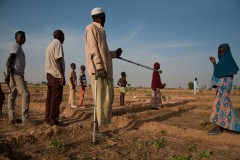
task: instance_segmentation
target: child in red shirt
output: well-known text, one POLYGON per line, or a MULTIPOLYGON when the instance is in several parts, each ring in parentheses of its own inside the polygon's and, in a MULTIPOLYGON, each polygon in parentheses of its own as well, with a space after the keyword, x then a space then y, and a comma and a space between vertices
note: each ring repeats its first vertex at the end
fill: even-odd
POLYGON ((160 74, 157 70, 161 69, 160 68, 160 65, 157 61, 154 65, 154 69, 155 69, 153 72, 152 76, 152 80, 151 87, 153 91, 151 102, 151 108, 154 109, 158 110, 161 109, 162 105, 162 101, 161 96, 160 89, 164 88, 164 87, 161 81, 160 74))

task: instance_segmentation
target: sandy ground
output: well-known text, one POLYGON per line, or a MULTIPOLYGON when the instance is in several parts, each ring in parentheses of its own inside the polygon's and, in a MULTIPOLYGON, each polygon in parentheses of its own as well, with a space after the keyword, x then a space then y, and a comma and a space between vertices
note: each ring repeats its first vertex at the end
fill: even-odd
MULTIPOLYGON (((119 89, 115 88, 115 97, 113 107, 113 115, 112 124, 100 128, 109 135, 108 139, 99 138, 97 145, 92 143, 92 129, 91 125, 93 120, 93 100, 91 90, 87 89, 85 99, 86 109, 75 109, 67 107, 68 93, 68 87, 64 87, 64 98, 61 107, 61 112, 60 116, 66 127, 51 127, 43 123, 46 93, 47 88, 33 86, 29 88, 31 94, 30 115, 34 125, 9 125, 8 120, 6 102, 4 105, 4 115, 0 119, 0 159, 35 159, 46 160, 50 159, 73 160, 77 159, 120 160, 162 159, 166 160, 210 159, 217 160, 240 160, 240 134, 228 131, 224 131, 221 135, 211 136, 207 135, 207 131, 213 128, 213 124, 209 123, 209 118, 214 98, 215 91, 203 90, 197 96, 193 96, 193 92, 189 90, 162 90, 164 108, 159 111, 150 109, 149 102, 150 102, 151 90, 147 89, 132 89, 127 92, 126 97, 126 107, 123 108, 119 107, 119 89)), ((232 90, 231 99, 236 109, 240 112, 240 93, 232 90)), ((19 95, 17 102, 16 111, 19 119, 21 116, 21 96, 19 95)), ((2 88, 7 91, 6 87, 2 88)))

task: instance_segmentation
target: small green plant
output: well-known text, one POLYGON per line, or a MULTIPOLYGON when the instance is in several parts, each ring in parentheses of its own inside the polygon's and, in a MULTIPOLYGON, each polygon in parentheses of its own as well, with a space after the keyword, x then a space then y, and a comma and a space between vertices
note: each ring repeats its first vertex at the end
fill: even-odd
POLYGON ((146 93, 146 96, 149 97, 151 96, 151 93, 146 93))
POLYGON ((54 147, 53 148, 58 150, 63 149, 65 148, 65 144, 64 144, 59 140, 61 139, 51 139, 50 144, 50 146, 54 147))
POLYGON ((200 159, 205 158, 209 159, 212 154, 211 152, 207 151, 203 151, 199 153, 198 153, 196 157, 197 160, 202 160, 200 159))
POLYGON ((142 146, 146 147, 149 146, 150 142, 147 140, 141 140, 140 142, 142 146))
POLYGON ((161 97, 163 101, 166 101, 166 97, 167 96, 163 95, 161 97))
POLYGON ((167 142, 165 138, 158 138, 160 139, 156 139, 153 143, 153 146, 156 148, 164 148, 165 147, 167 142))
POLYGON ((197 150, 196 146, 198 146, 194 143, 191 143, 189 147, 189 151, 193 151, 192 152, 197 150))
POLYGON ((135 150, 137 146, 136 147, 136 143, 138 139, 137 137, 131 137, 131 143, 129 143, 130 148, 133 150, 135 150))
POLYGON ((190 160, 190 156, 174 156, 169 160, 190 160))
POLYGON ((131 140, 134 144, 136 142, 138 138, 136 137, 132 137, 131 140))

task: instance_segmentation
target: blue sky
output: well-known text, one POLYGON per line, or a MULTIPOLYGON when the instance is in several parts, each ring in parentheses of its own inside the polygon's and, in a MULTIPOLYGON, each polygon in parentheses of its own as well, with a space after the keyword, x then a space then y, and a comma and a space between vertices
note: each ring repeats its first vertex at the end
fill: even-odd
MULTIPOLYGON (((161 76, 163 82, 167 84, 167 87, 179 87, 186 88, 189 81, 193 81, 196 76, 200 86, 205 85, 210 86, 210 81, 213 70, 211 63, 209 61, 209 56, 215 56, 217 59, 217 49, 220 43, 225 42, 230 44, 231 50, 237 64, 240 66, 240 0, 168 0, 124 0, 120 1, 114 0, 73 0, 69 1, 45 0, 38 1, 26 0, 19 1, 15 0, 0 0, 0 66, 2 71, 5 70, 5 64, 9 54, 9 50, 11 46, 15 41, 14 34, 17 30, 22 30, 26 32, 27 41, 23 46, 26 56, 27 63, 25 77, 28 82, 36 82, 46 81, 44 69, 45 51, 46 46, 52 41, 52 34, 55 29, 60 29, 64 31, 65 35, 64 49, 65 53, 66 69, 68 73, 70 63, 73 62, 77 64, 77 71, 79 74, 79 66, 85 63, 84 34, 85 27, 92 22, 90 14, 93 7, 102 7, 106 13, 106 22, 105 27, 109 47, 112 51, 120 47, 124 50, 122 57, 151 67, 156 61, 160 62, 163 73, 161 76)), ((120 72, 125 71, 128 75, 127 80, 134 86, 150 86, 152 71, 115 59, 113 59, 115 84, 120 77, 120 72)), ((238 74, 234 80, 234 84, 240 86, 240 75, 238 74)), ((0 81, 4 81, 1 73, 0 81)))

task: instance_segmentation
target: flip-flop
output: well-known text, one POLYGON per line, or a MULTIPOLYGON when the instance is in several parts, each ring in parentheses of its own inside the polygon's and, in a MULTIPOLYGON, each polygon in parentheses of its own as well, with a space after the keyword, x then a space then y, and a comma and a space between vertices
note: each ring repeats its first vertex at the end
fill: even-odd
POLYGON ((159 108, 153 107, 150 108, 154 110, 159 110, 159 108))
POLYGON ((65 126, 64 125, 64 123, 60 121, 57 121, 55 125, 61 127, 65 126))
POLYGON ((106 139, 108 139, 110 137, 105 133, 102 132, 100 133, 95 137, 106 139))
POLYGON ((58 122, 54 122, 56 123, 54 124, 49 123, 49 126, 55 126, 53 125, 60 127, 64 127, 64 123, 59 121, 56 121, 58 122))

